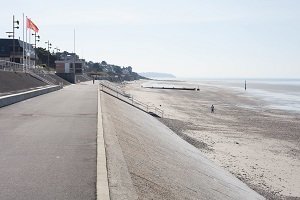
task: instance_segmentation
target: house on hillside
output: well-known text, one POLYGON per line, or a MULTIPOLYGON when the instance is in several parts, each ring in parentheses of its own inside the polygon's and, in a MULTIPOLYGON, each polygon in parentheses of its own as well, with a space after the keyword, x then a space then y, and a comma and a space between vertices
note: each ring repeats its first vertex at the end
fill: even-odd
POLYGON ((128 69, 124 67, 122 69, 122 74, 125 75, 130 74, 128 69))
POLYGON ((32 45, 28 43, 22 41, 18 39, 0 39, 0 60, 2 60, 19 63, 22 64, 26 61, 25 60, 26 55, 29 59, 28 60, 28 64, 29 66, 33 66, 34 65, 36 56, 35 55, 35 51, 32 45), (23 58, 23 49, 25 49, 25 55, 23 58))
POLYGON ((62 52, 60 52, 56 53, 56 55, 59 59, 61 61, 74 61, 74 59, 77 60, 79 59, 79 56, 75 53, 70 53, 66 51, 62 52))

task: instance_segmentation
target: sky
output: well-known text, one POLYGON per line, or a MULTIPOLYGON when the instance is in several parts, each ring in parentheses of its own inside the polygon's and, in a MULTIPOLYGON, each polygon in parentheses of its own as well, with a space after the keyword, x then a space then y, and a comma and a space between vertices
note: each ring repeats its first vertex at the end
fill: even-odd
POLYGON ((22 25, 22 15, 28 16, 38 26, 41 39, 37 46, 46 47, 45 42, 49 40, 53 46, 70 52, 74 52, 74 28, 76 32, 75 52, 82 58, 96 62, 100 62, 104 60, 109 63, 124 66, 132 66, 135 72, 162 72, 171 73, 178 77, 195 78, 300 78, 300 0, 153 0, 149 1, 141 0, 87 0, 83 1, 65 0, 53 0, 49 1, 41 0, 12 0, 1 2, 0 18, 0 38, 7 38, 6 32, 12 30, 12 16, 21 21, 21 28, 16 33, 16 38, 23 36, 22 25))

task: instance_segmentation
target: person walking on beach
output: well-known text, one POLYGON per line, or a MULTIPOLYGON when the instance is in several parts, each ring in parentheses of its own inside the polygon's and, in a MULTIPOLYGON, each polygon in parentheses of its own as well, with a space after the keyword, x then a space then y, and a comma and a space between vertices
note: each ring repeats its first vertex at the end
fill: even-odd
POLYGON ((214 105, 212 105, 211 108, 211 113, 214 113, 214 105))

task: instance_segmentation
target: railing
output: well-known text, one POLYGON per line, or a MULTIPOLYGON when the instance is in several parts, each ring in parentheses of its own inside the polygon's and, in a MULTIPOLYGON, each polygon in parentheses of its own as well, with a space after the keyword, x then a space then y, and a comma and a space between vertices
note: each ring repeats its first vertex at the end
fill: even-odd
POLYGON ((55 84, 51 82, 37 74, 29 70, 29 71, 26 72, 28 73, 32 76, 48 84, 49 85, 55 85, 55 84))
POLYGON ((25 72, 38 79, 50 85, 55 85, 55 79, 54 81, 52 77, 48 76, 47 77, 52 80, 51 82, 45 78, 42 77, 48 75, 42 70, 38 68, 34 68, 32 67, 25 69, 23 64, 13 62, 2 60, 0 60, 0 70, 5 71, 23 72, 25 72))
POLYGON ((164 112, 164 111, 159 108, 158 108, 153 105, 149 105, 142 102, 138 100, 133 98, 131 95, 124 92, 118 87, 107 81, 101 81, 100 84, 100 89, 105 92, 109 93, 110 95, 114 96, 119 99, 126 102, 131 105, 140 109, 152 115, 157 116, 163 118, 164 112))
POLYGON ((86 74, 82 74, 83 77, 89 81, 93 79, 86 74))
POLYGON ((0 60, 0 70, 5 71, 23 71, 24 69, 24 65, 19 63, 12 62, 3 60, 0 60))
POLYGON ((39 67, 34 67, 36 68, 29 68, 28 73, 32 72, 33 74, 37 75, 36 78, 37 78, 47 83, 47 84, 54 85, 58 85, 57 80, 55 80, 52 76, 51 78, 50 74, 55 74, 54 72, 50 71, 46 71, 39 67))
POLYGON ((132 95, 125 93, 127 92, 124 92, 120 86, 117 86, 117 85, 110 82, 106 80, 102 80, 101 82, 100 80, 100 85, 102 84, 108 87, 112 90, 128 98, 132 97, 130 96, 132 95))

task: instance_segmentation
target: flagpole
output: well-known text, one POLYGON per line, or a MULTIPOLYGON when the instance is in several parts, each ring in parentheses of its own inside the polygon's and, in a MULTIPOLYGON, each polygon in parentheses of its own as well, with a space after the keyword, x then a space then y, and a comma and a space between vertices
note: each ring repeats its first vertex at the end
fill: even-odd
POLYGON ((27 66, 28 60, 27 56, 28 48, 28 39, 27 41, 28 37, 28 26, 27 28, 28 19, 26 15, 26 50, 25 54, 26 52, 25 59, 26 63, 25 67, 25 71, 27 71, 27 66))
POLYGON ((74 82, 76 85, 76 77, 75 72, 76 74, 75 61, 75 55, 76 57, 75 50, 75 27, 74 30, 74 82))
POLYGON ((25 41, 24 34, 24 26, 25 28, 24 23, 24 12, 23 15, 23 55, 22 59, 23 65, 23 73, 25 69, 25 67, 24 69, 25 65, 24 61, 25 51, 25 46, 24 39, 25 41))
POLYGON ((74 54, 75 52, 75 27, 74 29, 74 54))
POLYGON ((32 51, 31 46, 31 29, 29 29, 29 44, 28 42, 29 46, 28 44, 29 50, 29 67, 31 67, 31 49, 32 51))

